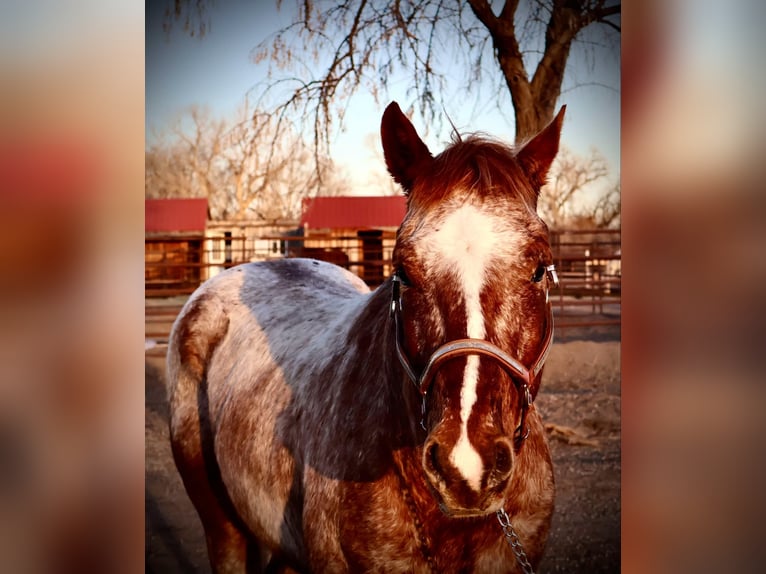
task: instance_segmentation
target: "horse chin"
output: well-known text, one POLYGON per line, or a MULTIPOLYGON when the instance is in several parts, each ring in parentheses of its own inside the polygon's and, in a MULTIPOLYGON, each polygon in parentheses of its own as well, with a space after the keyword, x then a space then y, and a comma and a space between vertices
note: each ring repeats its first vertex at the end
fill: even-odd
POLYGON ((504 499, 499 497, 483 502, 480 507, 467 507, 457 504, 445 502, 445 499, 437 494, 436 498, 438 506, 441 511, 446 517, 453 518, 475 518, 482 517, 493 514, 502 508, 504 503, 504 499))
POLYGON ((483 517, 495 513, 503 507, 506 499, 506 489, 508 485, 506 481, 492 489, 484 490, 477 492, 472 489, 463 481, 458 481, 450 487, 443 481, 432 481, 428 476, 426 482, 431 495, 443 515, 449 518, 472 518, 483 517))
POLYGON ((448 507, 442 503, 440 503, 439 508, 446 517, 459 519, 464 518, 480 518, 496 512, 501 506, 499 503, 496 508, 490 508, 485 510, 475 509, 451 508, 448 507))

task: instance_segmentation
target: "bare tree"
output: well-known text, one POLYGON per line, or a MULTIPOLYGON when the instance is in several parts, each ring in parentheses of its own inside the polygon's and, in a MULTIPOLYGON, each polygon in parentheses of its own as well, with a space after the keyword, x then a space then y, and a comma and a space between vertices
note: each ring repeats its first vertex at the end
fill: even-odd
POLYGON ((145 197, 154 199, 159 198, 188 197, 196 197, 192 184, 194 176, 188 155, 180 145, 166 146, 155 146, 145 152, 145 197))
POLYGON ((208 197, 208 218, 214 218, 215 208, 214 198, 220 178, 217 160, 221 151, 222 139, 226 129, 225 122, 213 119, 208 109, 193 105, 173 124, 145 154, 145 196, 151 198, 190 197, 208 197))
POLYGON ((214 120, 206 110, 193 106, 146 153, 146 197, 207 197, 209 217, 214 220, 234 220, 257 219, 268 221, 299 218, 302 199, 319 194, 330 195, 346 191, 345 180, 328 159, 321 157, 317 170, 312 165, 312 151, 295 132, 283 130, 279 141, 274 138, 274 119, 261 111, 253 111, 245 102, 233 123, 214 120))
MULTIPOLYGON (((269 149, 263 142, 269 138, 272 126, 271 117, 261 112, 251 112, 246 102, 234 124, 226 133, 221 156, 221 166, 225 176, 220 183, 217 193, 222 219, 242 220, 252 216, 262 219, 277 219, 286 215, 285 211, 278 208, 278 198, 273 197, 272 191, 277 180, 290 162, 301 160, 275 148, 269 149)), ((302 187, 302 182, 294 181, 296 187, 302 187)), ((299 142, 294 145, 300 150, 299 142)))
POLYGON ((606 228, 620 225, 621 219, 621 187, 619 181, 607 190, 598 200, 593 210, 593 227, 606 228))
MULTIPOLYGON (((489 73, 494 90, 487 100, 496 101, 501 112, 509 94, 514 112, 517 143, 538 132, 552 119, 572 47, 578 42, 595 49, 614 45, 619 33, 620 3, 608 0, 506 0, 498 12, 490 0, 471 0, 467 3, 441 0, 371 2, 367 0, 299 0, 296 20, 256 47, 253 58, 257 61, 268 59, 278 67, 295 74, 267 82, 261 95, 265 101, 277 91, 277 118, 295 113, 305 121, 314 138, 316 152, 329 149, 330 136, 342 121, 349 98, 363 86, 375 95, 386 89, 387 82, 399 71, 406 71, 409 93, 414 95, 423 118, 433 120, 438 117, 447 89, 475 97, 475 105, 480 105, 480 81, 489 73), (316 65, 325 70, 316 77, 312 71, 316 65), (463 64, 459 73, 455 63, 463 64)), ((206 0, 174 0, 174 9, 167 14, 165 28, 181 21, 187 31, 203 34, 209 23, 206 0)))
POLYGON ((619 217, 619 186, 610 188, 592 201, 588 202, 584 195, 593 192, 594 184, 600 183, 608 177, 609 171, 605 158, 593 148, 588 157, 582 157, 572 152, 569 148, 562 146, 551 168, 547 183, 541 190, 538 205, 538 211, 551 228, 576 227, 606 227, 619 217))

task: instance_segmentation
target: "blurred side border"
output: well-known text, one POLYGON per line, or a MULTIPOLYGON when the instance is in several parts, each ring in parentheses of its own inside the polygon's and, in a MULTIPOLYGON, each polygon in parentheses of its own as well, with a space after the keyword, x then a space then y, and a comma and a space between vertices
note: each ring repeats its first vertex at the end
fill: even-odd
POLYGON ((624 572, 675 572, 760 571, 765 552, 758 534, 766 500, 760 485, 764 483, 764 362, 765 336, 763 284, 766 277, 766 196, 763 185, 766 132, 764 97, 763 38, 759 31, 764 21, 764 4, 747 0, 732 2, 652 2, 624 3, 622 39, 623 349, 622 563, 624 572))
POLYGON ((121 2, 59 4, 35 0, 4 5, 0 34, 0 250, 0 526, 0 562, 8 572, 135 572, 143 569, 143 388, 142 381, 143 287, 144 6, 121 2))

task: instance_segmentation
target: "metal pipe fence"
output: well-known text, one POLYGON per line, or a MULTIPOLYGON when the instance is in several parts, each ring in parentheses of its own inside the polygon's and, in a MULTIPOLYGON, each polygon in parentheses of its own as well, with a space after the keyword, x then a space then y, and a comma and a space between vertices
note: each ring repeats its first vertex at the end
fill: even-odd
MULTIPOLYGON (((393 272, 391 260, 396 233, 389 231, 355 235, 316 235, 308 236, 278 235, 222 237, 184 236, 151 237, 146 239, 145 276, 146 317, 146 338, 162 340, 167 338, 172 322, 180 308, 183 298, 191 293, 204 281, 225 269, 247 262, 294 257, 308 257, 331 262, 350 270, 375 288, 393 272)), ((578 327, 619 327, 621 323, 621 270, 620 229, 612 230, 552 230, 550 245, 561 284, 549 293, 553 304, 557 330, 578 327)))

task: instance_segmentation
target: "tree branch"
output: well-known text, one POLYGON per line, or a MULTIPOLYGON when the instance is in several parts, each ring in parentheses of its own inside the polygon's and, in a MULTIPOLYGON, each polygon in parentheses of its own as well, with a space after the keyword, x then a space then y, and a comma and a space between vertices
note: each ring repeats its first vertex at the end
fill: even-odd
POLYGON ((515 13, 517 9, 518 5, 518 0, 506 0, 500 14, 499 18, 506 26, 508 25, 513 26, 514 22, 515 13))
MULTIPOLYGON (((257 63, 270 59, 269 74, 257 108, 272 111, 276 131, 270 139, 275 146, 289 119, 314 141, 314 161, 319 177, 321 160, 329 152, 332 135, 343 126, 346 106, 361 87, 366 86, 377 100, 379 91, 387 92, 389 81, 397 71, 404 70, 410 82, 405 86, 407 97, 413 96, 422 116, 431 123, 442 121, 436 102, 448 99, 444 91, 474 99, 474 109, 482 99, 493 102, 502 114, 510 96, 515 117, 516 140, 518 144, 541 129, 553 117, 573 41, 588 24, 597 22, 619 31, 619 24, 609 20, 621 12, 620 4, 604 6, 612 0, 536 0, 525 5, 524 19, 516 30, 519 0, 468 0, 467 4, 436 0, 383 0, 374 3, 367 0, 296 0, 297 14, 292 22, 259 44, 252 57, 257 63), (494 85, 479 92, 478 80, 488 74, 486 43, 491 39, 498 71, 494 85), (285 78, 272 79, 272 69, 290 70, 295 76, 288 81, 299 82, 283 93, 285 78), (544 50, 533 74, 524 65, 539 49, 539 38, 545 33, 544 50), (455 57, 464 59, 463 82, 455 86, 455 57), (325 67, 316 71, 318 63, 325 67), (491 99, 485 97, 494 90, 491 99)), ((174 0, 176 11, 170 18, 177 22, 198 18, 198 6, 214 0, 174 0)))
POLYGON ((578 12, 572 7, 556 2, 553 9, 546 29, 544 54, 537 67, 531 83, 533 96, 539 107, 539 116, 540 127, 552 119, 556 101, 560 92, 572 41, 577 34, 582 29, 583 23, 578 12))
POLYGON ((603 6, 592 11, 593 16, 594 16, 592 21, 600 21, 609 16, 615 15, 621 13, 621 4, 617 4, 615 5, 607 7, 603 6))
POLYGON ((607 25, 615 30, 619 33, 621 33, 621 27, 614 23, 608 20, 601 18, 598 19, 594 21, 596 22, 607 25))
POLYGON ((469 4, 474 14, 485 26, 493 37, 499 32, 498 26, 499 26, 497 17, 493 13, 490 5, 487 0, 469 0, 469 4))

